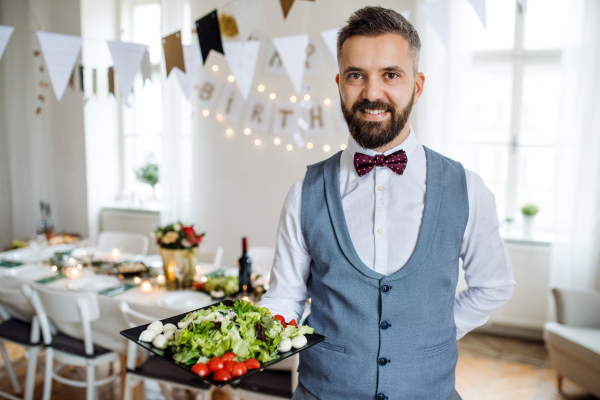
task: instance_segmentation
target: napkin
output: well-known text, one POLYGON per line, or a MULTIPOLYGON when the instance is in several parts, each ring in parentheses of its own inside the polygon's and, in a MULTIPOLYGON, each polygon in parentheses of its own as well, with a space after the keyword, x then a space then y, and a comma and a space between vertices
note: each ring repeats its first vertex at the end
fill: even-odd
POLYGON ((45 278, 35 281, 35 283, 40 284, 44 284, 44 285, 52 282, 56 280, 62 279, 66 277, 66 275, 60 272, 55 275, 45 278))
POLYGON ((0 267, 9 268, 11 268, 23 265, 23 263, 6 260, 0 260, 0 267))
POLYGON ((124 284, 122 285, 121 285, 104 289, 98 292, 99 295, 101 295, 109 297, 113 297, 131 289, 137 285, 133 284, 124 284))

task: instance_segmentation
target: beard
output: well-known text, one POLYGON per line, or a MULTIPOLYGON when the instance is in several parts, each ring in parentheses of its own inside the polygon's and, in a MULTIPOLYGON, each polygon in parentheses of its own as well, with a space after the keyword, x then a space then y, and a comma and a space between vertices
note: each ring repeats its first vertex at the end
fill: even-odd
POLYGON ((372 102, 366 99, 356 102, 349 112, 340 96, 342 113, 347 124, 351 135, 358 145, 367 149, 374 149, 383 147, 393 141, 405 127, 411 112, 415 94, 414 90, 409 102, 404 108, 396 113, 396 107, 392 104, 381 101, 376 101, 372 102), (365 120, 359 117, 358 111, 366 109, 390 111, 390 118, 383 121, 373 121, 365 120))

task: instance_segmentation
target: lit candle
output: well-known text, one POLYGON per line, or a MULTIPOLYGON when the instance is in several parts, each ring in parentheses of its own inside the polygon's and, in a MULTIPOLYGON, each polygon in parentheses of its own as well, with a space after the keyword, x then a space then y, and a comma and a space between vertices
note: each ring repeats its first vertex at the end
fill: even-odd
POLYGON ((141 278, 136 276, 134 279, 134 283, 137 284, 139 284, 141 282, 141 278))
POLYGON ((159 286, 163 286, 165 283, 165 276, 163 275, 158 275, 156 279, 157 285, 159 286))
POLYGON ((140 290, 141 292, 147 294, 152 292, 153 288, 152 284, 148 281, 144 281, 141 283, 140 290))
POLYGON ((82 268, 82 264, 78 264, 77 267, 77 269, 81 270, 82 268))
POLYGON ((51 268, 52 271, 56 272, 57 270, 58 269, 56 265, 53 265, 51 268))
POLYGON ((111 258, 113 262, 117 262, 120 260, 121 256, 120 250, 118 248, 114 248, 111 253, 111 258))
POLYGON ((75 267, 70 267, 66 269, 66 274, 67 278, 74 279, 76 279, 80 277, 80 271, 75 267))
POLYGON ((243 296, 242 299, 244 301, 252 303, 249 297, 247 296, 243 296))
POLYGON ((202 282, 207 282, 207 277, 206 276, 202 276, 201 279, 202 282))

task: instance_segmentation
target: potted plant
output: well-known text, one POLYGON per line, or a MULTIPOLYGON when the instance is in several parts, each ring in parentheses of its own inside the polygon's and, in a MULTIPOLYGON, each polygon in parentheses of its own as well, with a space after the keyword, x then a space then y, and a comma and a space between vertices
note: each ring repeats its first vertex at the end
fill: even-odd
POLYGON ((159 227, 153 232, 151 232, 151 236, 156 238, 156 243, 160 248, 166 280, 167 288, 172 289, 176 287, 179 282, 179 287, 190 287, 193 283, 195 272, 195 268, 198 262, 199 246, 203 239, 206 233, 199 233, 194 230, 193 225, 185 226, 180 221, 163 227, 159 227))
POLYGON ((531 238, 533 234, 533 229, 535 217, 539 210, 538 207, 532 204, 529 204, 522 206, 521 211, 523 215, 523 236, 526 238, 531 238))
POLYGON ((152 192, 153 200, 156 200, 156 196, 155 187, 159 180, 159 168, 158 164, 154 163, 149 163, 144 166, 136 170, 135 169, 136 179, 142 183, 146 183, 152 187, 152 192))

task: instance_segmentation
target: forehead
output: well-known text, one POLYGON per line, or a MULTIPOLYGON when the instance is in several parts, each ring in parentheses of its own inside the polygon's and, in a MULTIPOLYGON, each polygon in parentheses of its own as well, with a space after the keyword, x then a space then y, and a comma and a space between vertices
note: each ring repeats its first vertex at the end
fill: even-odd
POLYGON ((374 37, 359 35, 352 36, 345 41, 342 46, 341 56, 339 60, 341 72, 347 67, 358 67, 364 69, 378 69, 387 67, 392 65, 396 65, 408 68, 414 63, 414 59, 410 49, 408 41, 398 34, 390 33, 374 37))

